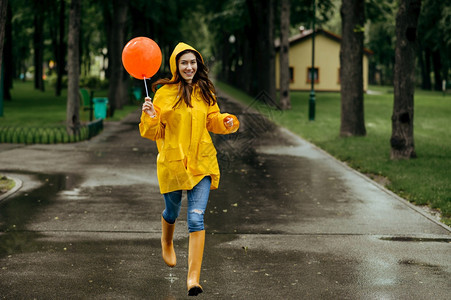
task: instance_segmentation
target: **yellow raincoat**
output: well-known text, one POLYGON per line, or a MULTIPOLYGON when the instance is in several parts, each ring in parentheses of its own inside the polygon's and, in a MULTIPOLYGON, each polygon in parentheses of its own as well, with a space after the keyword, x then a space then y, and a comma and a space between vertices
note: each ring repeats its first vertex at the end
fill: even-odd
MULTIPOLYGON (((190 190, 206 176, 212 176, 211 189, 216 189, 219 184, 220 174, 214 145, 208 131, 218 134, 227 134, 238 130, 236 125, 231 128, 226 128, 223 122, 224 117, 232 116, 235 124, 240 124, 235 116, 225 113, 221 114, 217 104, 210 106, 202 99, 202 95, 198 87, 194 84, 191 101, 193 107, 189 107, 183 102, 175 108, 172 108, 177 101, 179 85, 166 84, 155 92, 153 104, 157 114, 153 119, 143 111, 139 127, 141 136, 156 141, 159 153, 157 157, 157 173, 161 194, 179 190, 190 190)), ((176 71, 176 54, 188 49, 198 52, 193 47, 183 43, 179 43, 174 50, 170 58, 170 66, 173 77, 176 71)))

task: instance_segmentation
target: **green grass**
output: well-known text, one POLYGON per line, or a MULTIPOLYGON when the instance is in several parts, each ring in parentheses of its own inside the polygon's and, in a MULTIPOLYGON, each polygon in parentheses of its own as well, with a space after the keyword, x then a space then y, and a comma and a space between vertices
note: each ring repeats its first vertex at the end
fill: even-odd
MULTIPOLYGON (((315 121, 308 121, 308 106, 309 92, 291 92, 292 109, 281 114, 274 114, 270 117, 276 123, 283 126, 307 140, 318 146, 355 169, 370 176, 386 177, 390 182, 385 186, 402 197, 418 205, 427 205, 442 212, 442 220, 446 225, 451 225, 451 134, 450 126, 451 120, 451 95, 443 96, 441 92, 416 91, 415 97, 414 120, 414 133, 415 147, 418 158, 409 160, 394 161, 390 159, 391 118, 393 107, 393 87, 374 87, 369 88, 383 94, 365 94, 365 123, 368 136, 343 138, 339 137, 340 117, 340 93, 316 93, 316 112, 315 121)), ((252 102, 253 98, 238 90, 221 82, 216 82, 217 87, 236 99, 240 100, 246 105, 252 102)))
POLYGON ((1 174, 0 175, 0 195, 9 191, 10 190, 15 187, 15 183, 14 180, 10 179, 5 176, 1 174))
MULTIPOLYGON (((63 90, 61 96, 55 96, 54 88, 48 88, 45 92, 34 90, 32 82, 27 82, 15 81, 14 87, 11 91, 12 97, 12 101, 4 101, 4 115, 0 119, 0 142, 31 143, 61 143, 74 142, 84 140, 89 137, 89 131, 84 125, 76 136, 69 136, 65 130, 66 114, 67 91, 63 90)), ((105 121, 119 121, 133 111, 140 109, 138 104, 124 106, 121 110, 116 110, 114 117, 108 117, 105 121)), ((89 111, 80 108, 80 118, 82 125, 89 123, 89 111)), ((106 97, 108 92, 107 90, 96 90, 93 97, 106 97)))
POLYGON ((25 127, 37 127, 53 125, 64 125, 66 116, 65 106, 66 104, 66 90, 63 91, 62 96, 58 97, 54 95, 54 90, 49 88, 44 92, 34 90, 32 82, 26 82, 14 81, 14 87, 11 91, 12 99, 11 101, 4 100, 4 112, 3 117, 0 117, 0 126, 25 127))
MULTIPOLYGON (((55 90, 47 85, 45 92, 34 90, 32 82, 28 82, 14 81, 14 87, 11 91, 12 101, 8 101, 4 100, 4 116, 0 118, 0 126, 25 127, 47 127, 52 126, 65 125, 66 115, 67 90, 63 90, 61 96, 55 96, 55 90)), ((126 105, 122 110, 116 110, 113 118, 108 118, 104 121, 116 121, 120 120, 134 110, 139 109, 139 105, 126 105)), ((89 111, 80 110, 80 118, 82 122, 89 122, 89 111)), ((108 90, 99 90, 94 92, 94 97, 107 97, 108 90)))

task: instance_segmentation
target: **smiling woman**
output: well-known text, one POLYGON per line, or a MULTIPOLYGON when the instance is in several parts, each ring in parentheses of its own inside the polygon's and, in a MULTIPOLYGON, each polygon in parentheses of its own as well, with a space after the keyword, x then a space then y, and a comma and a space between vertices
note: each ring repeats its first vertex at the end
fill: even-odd
POLYGON ((199 52, 192 47, 184 43, 179 43, 174 50, 170 58, 170 63, 172 79, 160 79, 153 84, 154 92, 156 86, 161 85, 155 94, 153 104, 148 96, 142 108, 141 122, 139 126, 142 137, 156 141, 159 153, 157 157, 157 172, 160 190, 165 202, 165 209, 161 215, 162 233, 161 240, 163 261, 170 267, 174 267, 176 263, 176 257, 173 244, 173 237, 176 221, 180 213, 183 190, 187 192, 188 206, 187 220, 189 236, 188 271, 187 281, 188 295, 195 296, 204 291, 199 283, 205 240, 204 216, 209 196, 210 190, 218 188, 220 172, 216 155, 216 151, 209 132, 217 134, 228 134, 236 132, 240 126, 237 117, 226 113, 221 113, 216 100, 216 92, 213 84, 208 77, 208 70, 199 52))

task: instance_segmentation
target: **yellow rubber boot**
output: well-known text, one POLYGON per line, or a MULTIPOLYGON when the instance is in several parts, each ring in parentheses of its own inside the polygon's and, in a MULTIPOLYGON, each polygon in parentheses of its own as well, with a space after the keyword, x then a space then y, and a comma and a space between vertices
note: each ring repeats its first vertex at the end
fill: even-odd
POLYGON ((201 285, 199 283, 202 261, 204 248, 205 238, 205 230, 190 233, 189 238, 189 245, 188 268, 187 284, 188 290, 188 296, 197 296, 198 294, 203 292, 201 285))
POLYGON ((169 223, 165 221, 163 217, 161 217, 162 229, 161 241, 162 251, 162 255, 163 259, 168 266, 173 268, 176 264, 176 257, 173 245, 173 235, 175 227, 175 224, 169 224, 169 223))

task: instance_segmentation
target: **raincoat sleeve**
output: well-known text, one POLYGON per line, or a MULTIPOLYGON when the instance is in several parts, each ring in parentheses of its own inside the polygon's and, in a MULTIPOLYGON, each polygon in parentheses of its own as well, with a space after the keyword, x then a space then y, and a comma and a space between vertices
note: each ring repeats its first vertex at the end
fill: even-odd
POLYGON ((164 137, 164 126, 160 121, 160 109, 155 104, 154 107, 156 111, 156 117, 152 118, 147 113, 143 112, 142 111, 141 120, 139 127, 140 133, 143 138, 146 138, 151 140, 156 141, 156 140, 164 137))
POLYGON ((226 113, 220 113, 219 105, 215 104, 215 105, 209 107, 207 117, 207 130, 213 133, 218 134, 228 134, 233 133, 237 131, 239 127, 239 122, 236 116, 226 113), (227 128, 224 124, 224 118, 228 117, 228 116, 232 117, 234 121, 233 127, 227 128))

